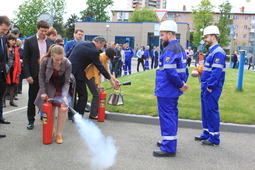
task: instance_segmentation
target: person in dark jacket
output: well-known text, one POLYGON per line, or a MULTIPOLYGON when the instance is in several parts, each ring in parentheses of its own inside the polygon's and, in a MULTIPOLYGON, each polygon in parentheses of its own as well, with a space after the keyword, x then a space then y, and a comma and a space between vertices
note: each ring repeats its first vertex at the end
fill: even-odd
POLYGON ((46 36, 46 34, 49 28, 49 25, 47 21, 43 20, 42 20, 37 23, 37 34, 25 40, 24 47, 23 70, 23 74, 29 84, 28 99, 27 115, 28 121, 27 129, 31 131, 34 127, 35 115, 35 107, 34 102, 36 98, 39 88, 38 76, 39 70, 39 59, 43 57, 47 52, 49 48, 54 42, 55 41, 51 39, 46 36))
POLYGON ((104 76, 105 78, 109 80, 113 88, 116 88, 116 84, 102 64, 99 59, 100 54, 99 50, 101 50, 105 43, 105 39, 102 37, 96 37, 91 41, 93 42, 78 41, 72 49, 67 57, 71 62, 72 64, 72 73, 74 76, 76 80, 76 91, 78 95, 78 100, 76 106, 74 106, 74 108, 77 112, 83 116, 87 102, 87 98, 86 79, 86 75, 84 72, 85 68, 90 64, 93 63, 97 68, 104 76))
MULTIPOLYGON (((11 23, 10 19, 6 16, 0 16, 0 123, 5 124, 10 124, 10 122, 3 118, 3 96, 6 90, 6 78, 8 70, 7 69, 8 66, 6 66, 7 64, 7 49, 6 42, 7 44, 6 35, 7 33, 10 28, 11 23)), ((0 134, 0 138, 5 137, 7 136, 3 134, 0 134)))

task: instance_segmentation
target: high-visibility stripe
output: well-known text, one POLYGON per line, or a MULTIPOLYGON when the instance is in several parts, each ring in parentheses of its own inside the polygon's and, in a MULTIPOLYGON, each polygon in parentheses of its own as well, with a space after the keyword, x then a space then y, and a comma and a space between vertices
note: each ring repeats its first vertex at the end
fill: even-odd
POLYGON ((163 67, 167 69, 169 69, 176 68, 176 64, 165 64, 163 67))
POLYGON ((218 132, 209 132, 209 134, 214 135, 218 135, 220 133, 218 132))
POLYGON ((164 67, 158 67, 157 70, 164 70, 164 67))
POLYGON ((223 69, 224 66, 220 64, 212 64, 212 67, 221 68, 223 69))
POLYGON ((186 58, 185 60, 184 58, 182 61, 183 64, 186 64, 187 62, 186 58))
POLYGON ((209 132, 209 129, 205 129, 205 128, 202 130, 209 132))
MULTIPOLYGON (((204 66, 203 71, 212 71, 212 68, 205 67, 204 66)), ((223 68, 222 71, 225 72, 226 70, 226 68, 223 68)))
POLYGON ((186 73, 186 68, 182 68, 180 69, 176 69, 177 73, 182 73, 182 72, 186 73))
POLYGON ((203 71, 212 71, 212 68, 204 67, 203 66, 203 71))
POLYGON ((177 138, 177 136, 162 136, 162 139, 165 140, 176 140, 177 138))

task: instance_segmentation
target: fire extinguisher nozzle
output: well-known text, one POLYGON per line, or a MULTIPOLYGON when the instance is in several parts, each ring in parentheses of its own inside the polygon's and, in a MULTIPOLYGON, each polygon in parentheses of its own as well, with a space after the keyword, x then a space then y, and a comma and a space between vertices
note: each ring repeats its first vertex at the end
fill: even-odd
POLYGON ((75 111, 72 107, 68 107, 69 111, 74 115, 79 113, 75 111))

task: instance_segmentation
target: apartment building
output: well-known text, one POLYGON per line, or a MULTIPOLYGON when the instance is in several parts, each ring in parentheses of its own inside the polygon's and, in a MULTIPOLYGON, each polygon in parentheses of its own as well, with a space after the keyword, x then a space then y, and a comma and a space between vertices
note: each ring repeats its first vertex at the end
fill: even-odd
POLYGON ((136 8, 137 6, 144 7, 149 7, 157 9, 166 9, 166 4, 167 0, 128 0, 130 1, 129 4, 131 4, 130 8, 136 8))
MULTIPOLYGON (((237 46, 255 46, 255 13, 251 13, 245 12, 245 11, 244 7, 240 7, 240 11, 231 13, 230 18, 233 22, 232 24, 234 27, 234 36, 230 38, 232 38, 232 50, 235 50, 237 46)), ((165 19, 169 20, 173 20, 177 22, 181 22, 188 23, 190 28, 190 32, 195 32, 194 27, 194 23, 192 17, 192 11, 187 11, 185 6, 183 6, 183 10, 178 11, 174 11, 168 10, 165 19)), ((132 9, 128 10, 113 10, 114 16, 113 14, 112 20, 113 22, 124 21, 128 21, 128 19, 131 15, 134 10, 135 9, 132 9), (123 15, 125 19, 123 21, 123 15)), ((220 13, 215 13, 214 16, 214 22, 218 21, 220 17, 220 13)))

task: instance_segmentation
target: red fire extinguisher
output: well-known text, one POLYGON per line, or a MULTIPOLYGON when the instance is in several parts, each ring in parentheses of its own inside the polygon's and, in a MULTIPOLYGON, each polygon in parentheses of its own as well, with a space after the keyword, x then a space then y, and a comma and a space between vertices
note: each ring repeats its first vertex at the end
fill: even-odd
POLYGON ((52 113, 52 104, 48 101, 48 97, 47 97, 45 102, 42 107, 42 114, 43 130, 43 143, 46 144, 51 144, 52 142, 52 127, 53 129, 52 124, 53 122, 52 118, 53 120, 52 113))
POLYGON ((105 118, 106 101, 106 91, 105 93, 104 88, 101 88, 100 94, 99 95, 98 110, 98 122, 104 122, 105 118))

